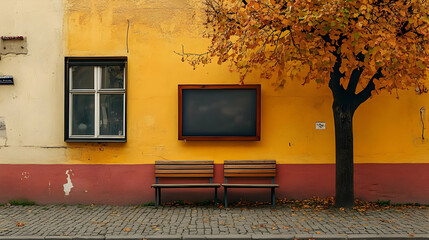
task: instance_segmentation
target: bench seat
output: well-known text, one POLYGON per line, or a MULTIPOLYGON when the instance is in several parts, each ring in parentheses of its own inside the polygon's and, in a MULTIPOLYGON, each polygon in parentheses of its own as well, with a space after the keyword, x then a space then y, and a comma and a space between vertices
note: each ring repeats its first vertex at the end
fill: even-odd
POLYGON ((161 204, 161 190, 164 188, 210 188, 214 189, 214 204, 217 205, 217 191, 222 185, 217 183, 212 183, 212 179, 214 174, 214 161, 171 161, 165 160, 163 161, 155 161, 155 183, 151 187, 155 189, 155 207, 158 207, 158 204, 161 204), (176 182, 180 181, 184 179, 195 179, 194 183, 160 183, 158 182, 160 178, 170 178, 175 179, 176 182), (204 182, 200 179, 205 179, 205 181, 209 180, 209 182, 204 182))
POLYGON ((271 189, 271 197, 272 207, 275 208, 275 189, 279 187, 279 185, 274 183, 274 181, 276 174, 276 160, 226 160, 224 163, 224 171, 225 183, 221 185, 224 189, 225 207, 226 209, 228 206, 228 188, 267 188, 271 189), (251 180, 255 178, 271 178, 271 184, 257 183, 228 183, 228 178, 246 178, 251 180))

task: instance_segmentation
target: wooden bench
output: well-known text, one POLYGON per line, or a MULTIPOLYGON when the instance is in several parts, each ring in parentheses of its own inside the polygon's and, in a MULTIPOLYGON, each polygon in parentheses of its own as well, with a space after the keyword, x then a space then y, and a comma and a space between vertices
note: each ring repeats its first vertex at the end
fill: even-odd
POLYGON ((221 185, 224 187, 225 204, 225 208, 229 207, 228 206, 228 197, 227 199, 228 188, 271 188, 271 197, 272 207, 275 208, 275 189, 279 187, 279 185, 274 183, 274 179, 276 175, 276 160, 228 160, 224 162, 224 171, 225 183, 221 185), (272 178, 272 184, 251 183, 247 184, 232 184, 228 183, 228 178, 272 178))
POLYGON ((155 173, 156 183, 151 185, 155 190, 155 207, 158 207, 158 204, 161 204, 161 189, 164 188, 214 188, 215 192, 214 201, 215 206, 217 203, 217 190, 221 184, 213 183, 212 180, 214 173, 214 165, 213 161, 155 161, 155 173), (158 183, 159 179, 160 178, 208 178, 209 183, 186 183, 162 184, 158 183))

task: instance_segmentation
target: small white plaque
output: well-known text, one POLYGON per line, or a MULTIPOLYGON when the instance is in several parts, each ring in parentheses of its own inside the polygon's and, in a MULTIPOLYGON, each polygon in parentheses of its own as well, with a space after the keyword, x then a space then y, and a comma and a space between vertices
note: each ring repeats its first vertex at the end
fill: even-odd
POLYGON ((316 129, 320 130, 325 129, 326 129, 326 123, 324 122, 316 122, 316 129))

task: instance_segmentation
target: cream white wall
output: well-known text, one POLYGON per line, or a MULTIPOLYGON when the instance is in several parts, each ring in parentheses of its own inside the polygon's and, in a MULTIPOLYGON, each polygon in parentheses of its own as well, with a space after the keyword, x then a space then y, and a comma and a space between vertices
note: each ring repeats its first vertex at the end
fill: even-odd
POLYGON ((64 63, 64 47, 62 34, 63 16, 63 0, 0 0, 0 36, 23 36, 27 38, 28 55, 18 55, 10 54, 1 56, 0 65, 0 75, 13 75, 15 85, 0 85, 0 115, 6 122, 6 138, 0 136, 0 163, 18 164, 23 163, 54 163, 61 162, 65 157, 65 151, 63 137, 63 127, 64 63))

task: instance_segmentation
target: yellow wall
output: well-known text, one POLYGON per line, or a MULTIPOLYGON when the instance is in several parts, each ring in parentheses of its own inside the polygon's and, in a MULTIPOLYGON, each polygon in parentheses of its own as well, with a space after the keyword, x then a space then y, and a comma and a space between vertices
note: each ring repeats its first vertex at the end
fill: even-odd
MULTIPOLYGON (((124 144, 68 144, 67 162, 78 163, 152 163, 156 160, 212 159, 219 163, 226 159, 275 159, 280 163, 334 163, 334 133, 331 107, 332 101, 330 90, 326 87, 318 89, 314 86, 301 86, 299 81, 295 82, 289 81, 285 89, 276 92, 269 81, 260 81, 256 75, 245 83, 262 83, 262 140, 258 142, 204 141, 185 142, 177 140, 177 84, 218 84, 223 83, 234 84, 238 83, 238 75, 229 72, 227 66, 220 66, 215 63, 195 70, 183 63, 172 51, 180 51, 183 43, 186 51, 198 53, 204 51, 208 43, 207 39, 202 38, 204 16, 203 5, 200 0, 152 1, 146 0, 121 1, 79 0, 70 2, 66 7, 65 24, 68 56, 128 56, 129 61, 128 78, 128 142, 124 144), (324 121, 327 125, 327 130, 315 130, 315 121, 324 121), (130 24, 129 33, 129 54, 126 49, 127 20, 130 24)), ((413 91, 399 93, 400 99, 388 94, 376 95, 356 111, 354 128, 355 136, 355 163, 428 163, 429 145, 420 138, 422 126, 420 120, 419 110, 429 102, 428 96, 418 96, 413 91)))
MULTIPOLYGON (((8 142, 12 147, 0 149, 0 163, 8 163, 117 164, 152 164, 156 160, 214 160, 217 164, 229 159, 275 159, 279 163, 309 164, 320 163, 334 163, 334 136, 331 93, 327 86, 319 88, 313 85, 301 86, 301 82, 289 80, 283 90, 275 91, 270 81, 261 81, 256 75, 246 80, 246 83, 262 83, 262 118, 261 141, 177 141, 177 84, 238 84, 238 75, 229 71, 227 66, 214 63, 196 70, 181 61, 173 51, 180 51, 183 43, 186 51, 198 53, 203 52, 209 42, 201 37, 203 30, 202 24, 205 18, 202 0, 126 0, 75 0, 65 1, 63 27, 64 55, 59 57, 62 42, 52 23, 61 29, 61 23, 49 22, 41 33, 50 35, 53 41, 42 48, 57 49, 56 54, 50 52, 52 61, 43 61, 43 66, 50 71, 35 69, 46 76, 35 79, 36 75, 23 69, 17 70, 27 82, 33 81, 38 83, 45 81, 46 88, 39 87, 35 88, 27 83, 8 87, 0 86, 0 116, 6 116, 8 131, 8 142), (128 56, 128 139, 127 143, 63 143, 63 68, 64 56, 128 56), (18 155, 17 149, 46 154, 44 158, 18 155), (326 122, 326 130, 316 130, 314 124, 319 121, 326 122), (27 145, 67 147, 63 148, 26 148, 27 145), (22 100, 21 105, 10 105, 15 95, 22 100), (129 24, 128 42, 129 50, 128 54, 126 41, 128 20, 129 24), (25 110, 18 113, 12 111, 18 107, 25 110)), ((429 96, 418 96, 412 90, 407 92, 399 92, 399 101, 392 95, 383 93, 375 96, 359 107, 354 117, 355 163, 429 163, 429 143, 421 138, 420 107, 429 107, 429 96)), ((0 74, 5 72, 5 59, 0 62, 0 74)), ((8 4, 13 4, 14 0, 8 0, 8 4)), ((61 13, 50 13, 57 17, 61 13)), ((15 59, 30 58, 21 56, 15 59)))

